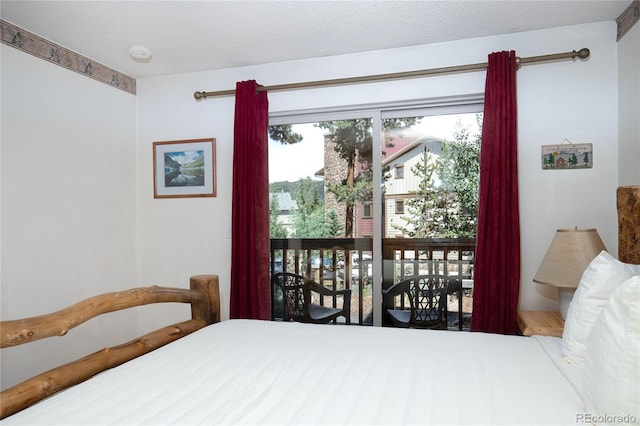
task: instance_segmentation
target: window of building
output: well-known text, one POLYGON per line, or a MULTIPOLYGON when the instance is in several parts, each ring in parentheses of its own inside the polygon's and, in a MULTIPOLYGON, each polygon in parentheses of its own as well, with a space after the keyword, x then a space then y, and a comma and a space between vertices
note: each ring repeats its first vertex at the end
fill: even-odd
POLYGON ((404 200, 396 200, 395 203, 395 213, 398 214, 404 214, 404 200))
POLYGON ((400 164, 395 166, 395 179, 404 179, 404 165, 402 164, 400 164))
POLYGON ((371 218, 372 216, 372 204, 370 203, 365 203, 363 206, 363 218, 371 218))

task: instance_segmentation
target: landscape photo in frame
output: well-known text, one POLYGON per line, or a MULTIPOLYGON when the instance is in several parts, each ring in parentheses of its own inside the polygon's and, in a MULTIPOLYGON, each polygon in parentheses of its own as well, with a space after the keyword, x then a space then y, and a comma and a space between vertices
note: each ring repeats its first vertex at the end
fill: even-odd
POLYGON ((215 138, 189 140, 153 142, 154 185, 154 198, 203 197, 216 197, 215 138))

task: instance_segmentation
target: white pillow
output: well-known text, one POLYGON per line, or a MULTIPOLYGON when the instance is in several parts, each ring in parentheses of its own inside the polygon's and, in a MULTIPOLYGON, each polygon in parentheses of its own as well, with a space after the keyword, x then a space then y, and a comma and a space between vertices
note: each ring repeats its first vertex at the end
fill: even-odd
POLYGON ((584 378, 584 400, 587 413, 591 414, 594 423, 637 423, 640 419, 640 275, 628 280, 616 289, 594 325, 589 341, 585 359, 584 378))
POLYGON ((633 276, 640 275, 640 265, 625 264, 616 259, 607 252, 603 250, 590 264, 584 272, 568 309, 561 344, 561 352, 565 361, 571 364, 583 365, 588 341, 593 325, 601 311, 608 301, 613 291, 622 283, 633 276))

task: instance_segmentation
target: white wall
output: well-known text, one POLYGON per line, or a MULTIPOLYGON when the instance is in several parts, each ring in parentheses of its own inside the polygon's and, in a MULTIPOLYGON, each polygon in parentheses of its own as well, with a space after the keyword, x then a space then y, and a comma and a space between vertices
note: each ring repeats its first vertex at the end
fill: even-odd
POLYGON ((618 68, 619 90, 619 182, 619 186, 640 185, 640 24, 636 23, 622 38, 618 43, 618 68))
MULTIPOLYGON (((233 129, 234 97, 208 102, 195 102, 192 92, 208 87, 214 80, 206 73, 145 79, 138 81, 138 101, 137 168, 139 224, 139 281, 145 283, 188 286, 189 276, 200 274, 218 274, 221 282, 222 312, 224 318, 228 318, 231 247, 230 243, 233 129), (217 198, 205 198, 153 199, 153 141, 183 140, 216 137, 217 177, 217 198)), ((166 324, 168 312, 165 308, 155 306, 153 316, 145 315, 140 317, 139 330, 145 332, 166 324)), ((184 315, 189 313, 187 305, 171 307, 176 320, 184 319, 184 315)))
MULTIPOLYGON (((521 307, 528 309, 557 309, 556 293, 533 283, 532 279, 556 229, 567 227, 596 227, 611 253, 617 254, 617 229, 615 207, 618 162, 616 26, 614 22, 609 22, 430 45, 232 69, 150 78, 138 82, 138 132, 139 238, 139 278, 141 282, 178 281, 195 273, 217 273, 221 277, 223 318, 228 317, 230 261, 230 246, 231 176, 234 98, 230 97, 195 101, 191 95, 197 90, 213 91, 233 88, 236 81, 251 79, 267 85, 429 68, 487 61, 489 52, 512 49, 524 57, 591 48, 591 58, 586 61, 569 61, 525 66, 518 73, 519 119, 519 153, 522 247, 521 307), (153 200, 151 146, 153 141, 195 138, 216 136, 218 144, 218 196, 214 199, 153 200), (559 144, 566 138, 575 143, 592 143, 594 147, 594 168, 587 170, 543 171, 540 164, 541 144, 559 144)), ((294 110, 480 93, 484 91, 484 71, 438 77, 327 88, 269 93, 270 113, 294 110)), ((139 325, 145 329, 154 325, 156 318, 144 317, 139 325)))
MULTIPOLYGON (((136 286, 136 229, 135 96, 57 66, 2 44, 1 48, 1 176, 2 221, 1 226, 1 318, 5 320, 53 312, 89 296, 136 286)), ((71 331, 73 342, 53 338, 38 342, 34 346, 3 349, 1 364, 1 384, 3 389, 34 374, 104 347, 105 342, 118 343, 135 336, 135 329, 119 333, 103 327, 104 321, 98 318, 83 328, 71 331)), ((124 330, 135 321, 135 312, 114 317, 124 330)))

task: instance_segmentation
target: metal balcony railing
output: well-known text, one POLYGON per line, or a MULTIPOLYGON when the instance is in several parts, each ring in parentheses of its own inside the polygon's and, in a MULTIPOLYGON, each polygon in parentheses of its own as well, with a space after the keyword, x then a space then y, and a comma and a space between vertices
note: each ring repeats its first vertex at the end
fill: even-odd
MULTIPOLYGON (((352 291, 351 324, 372 325, 372 238, 354 238, 348 239, 338 238, 336 239, 271 239, 271 274, 278 272, 292 272, 306 277, 324 285, 333 290, 348 289, 352 291)), ((473 279, 473 260, 475 256, 475 239, 424 239, 391 238, 383 240, 383 289, 409 276, 423 274, 437 274, 460 277, 463 283, 462 288, 451 293, 449 302, 450 328, 466 329, 470 320, 473 279)), ((282 294, 272 287, 272 319, 276 320, 284 317, 284 310, 282 294)), ((386 316, 386 308, 396 306, 403 307, 406 302, 400 298, 392 301, 384 300, 383 316, 386 316)), ((328 306, 335 307, 338 301, 333 298, 325 298, 315 302, 328 306)), ((383 317, 383 325, 387 323, 383 317)))

